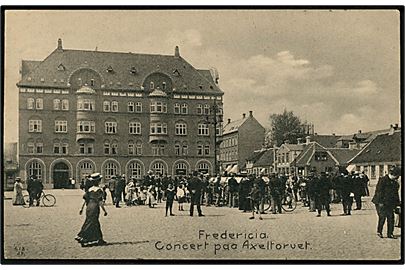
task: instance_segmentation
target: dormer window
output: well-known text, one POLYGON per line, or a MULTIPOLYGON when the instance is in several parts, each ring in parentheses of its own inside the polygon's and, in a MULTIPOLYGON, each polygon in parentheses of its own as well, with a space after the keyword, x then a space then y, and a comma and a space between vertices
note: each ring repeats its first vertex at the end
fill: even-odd
POLYGON ((200 87, 198 88, 203 89, 203 86, 201 85, 198 86, 200 87))
POLYGON ((162 89, 165 90, 166 90, 166 82, 163 82, 162 85, 162 89))
POLYGON ((173 71, 173 75, 176 76, 180 76, 180 72, 176 69, 173 71))
POLYGON ((64 71, 65 70, 65 66, 64 68, 63 64, 60 64, 57 69, 59 70, 57 71, 64 71))
POLYGON ((113 71, 113 68, 110 66, 107 67, 107 72, 110 73, 114 72, 113 71))
POLYGON ((91 79, 90 82, 90 86, 94 86, 94 79, 91 79))
POLYGON ((133 66, 132 68, 131 66, 130 73, 132 74, 136 74, 137 72, 136 68, 133 66))
POLYGON ((150 82, 150 88, 151 90, 154 89, 154 82, 150 82))

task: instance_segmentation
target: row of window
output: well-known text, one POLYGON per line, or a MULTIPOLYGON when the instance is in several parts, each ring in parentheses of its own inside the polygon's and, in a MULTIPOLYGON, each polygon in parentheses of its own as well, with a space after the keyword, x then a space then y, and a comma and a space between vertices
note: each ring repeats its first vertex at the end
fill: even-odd
POLYGON ((237 137, 234 137, 230 138, 224 139, 222 143, 221 144, 222 147, 228 147, 237 146, 238 144, 238 139, 237 137))
MULTIPOLYGON (((27 175, 35 175, 38 179, 42 180, 44 184, 50 184, 49 180, 51 180, 50 178, 44 179, 45 168, 40 162, 36 161, 31 161, 27 166, 27 175)), ((106 181, 112 177, 112 176, 121 174, 120 165, 115 161, 106 162, 102 168, 102 173, 106 181)), ((136 161, 132 162, 128 165, 128 177, 131 178, 141 179, 144 175, 143 165, 136 161)), ((160 161, 154 161, 150 168, 154 173, 164 175, 170 173, 166 171, 167 165, 160 161)), ((84 176, 90 172, 94 172, 95 170, 93 162, 84 161, 80 165, 80 175, 84 177, 84 176)), ((172 171, 174 175, 187 173, 190 169, 186 163, 182 162, 177 162, 175 166, 175 171, 172 171)), ((200 162, 197 166, 197 170, 206 173, 210 170, 210 166, 207 162, 200 162)))
POLYGON ((237 160, 238 158, 238 151, 236 150, 230 150, 232 151, 227 151, 220 154, 220 160, 225 161, 230 161, 237 160))
MULTIPOLYGON (((142 155, 142 151, 143 145, 142 141, 134 141, 130 140, 128 143, 128 150, 127 155, 138 156, 142 155)), ((103 153, 106 155, 117 155, 119 151, 118 150, 118 141, 114 140, 112 141, 106 140, 103 145, 103 153)), ((27 142, 27 154, 44 154, 44 149, 43 142, 27 142)), ((67 155, 68 153, 69 144, 67 142, 63 142, 55 141, 53 144, 53 154, 58 154, 67 155)), ((189 156, 188 146, 186 142, 181 143, 175 143, 174 148, 176 156, 189 156)), ((79 154, 87 154, 91 155, 94 154, 94 144, 86 142, 81 142, 78 144, 79 148, 79 154)), ((167 145, 163 144, 153 144, 151 147, 153 156, 163 156, 167 155, 166 150, 167 145)), ((209 143, 197 143, 197 156, 209 156, 211 152, 209 143)))
MULTIPOLYGON (((77 122, 77 132, 82 133, 95 133, 95 121, 81 120, 77 122)), ((167 123, 158 122, 150 123, 150 134, 157 135, 164 134, 162 135, 167 135, 167 123)), ((33 120, 29 120, 29 133, 38 133, 42 132, 42 120, 35 119, 33 120)), ((116 134, 118 131, 118 127, 117 122, 113 121, 106 121, 104 124, 104 132, 107 134, 116 134)), ((128 125, 128 130, 129 134, 140 135, 142 130, 140 122, 135 121, 131 121, 128 125)), ((55 120, 55 127, 54 131, 57 133, 67 133, 67 120, 55 120)), ((175 135, 187 135, 187 124, 183 122, 175 123, 175 135)), ((198 135, 205 136, 209 136, 209 126, 201 122, 198 126, 198 135)))
MULTIPOLYGON (((77 109, 81 111, 95 111, 95 101, 92 99, 77 99, 77 109)), ((27 98, 27 109, 33 110, 34 109, 39 110, 43 110, 43 98, 27 98)), ((163 102, 150 102, 150 112, 155 113, 167 113, 167 103, 163 102)), ((53 110, 69 110, 69 100, 65 99, 53 99, 53 110)), ((119 106, 118 101, 103 101, 103 112, 119 112, 119 106)), ((129 101, 127 104, 127 111, 129 112, 142 113, 142 102, 137 102, 129 101)), ((174 106, 174 114, 188 114, 189 110, 188 108, 188 104, 184 103, 183 104, 175 103, 174 106)), ((202 115, 210 115, 210 105, 206 104, 197 104, 197 114, 202 115)), ((223 113, 221 108, 219 113, 223 113)))

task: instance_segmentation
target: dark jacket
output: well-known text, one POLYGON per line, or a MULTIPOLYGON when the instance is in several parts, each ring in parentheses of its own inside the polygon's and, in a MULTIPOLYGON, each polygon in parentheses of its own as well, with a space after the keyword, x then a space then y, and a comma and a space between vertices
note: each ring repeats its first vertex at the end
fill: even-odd
POLYGON ((400 200, 398 192, 399 188, 399 183, 395 180, 390 179, 388 175, 385 176, 380 178, 377 184, 374 196, 372 200, 373 204, 384 204, 385 207, 395 208, 396 206, 400 205, 400 200))
POLYGON ((232 177, 228 180, 229 192, 237 192, 238 190, 238 185, 237 180, 233 177, 232 177))
POLYGON ((325 176, 321 176, 320 178, 316 177, 314 179, 314 193, 316 197, 325 200, 329 200, 330 197, 329 192, 332 187, 332 186, 331 182, 329 178, 325 176))
POLYGON ((198 177, 192 177, 188 185, 188 190, 189 188, 190 193, 196 194, 200 194, 203 187, 203 185, 202 180, 198 177))

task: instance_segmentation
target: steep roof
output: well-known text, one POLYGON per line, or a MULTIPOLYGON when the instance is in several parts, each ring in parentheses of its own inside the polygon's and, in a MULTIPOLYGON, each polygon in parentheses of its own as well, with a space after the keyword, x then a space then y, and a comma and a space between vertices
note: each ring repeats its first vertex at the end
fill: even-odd
POLYGON ((333 135, 319 135, 315 134, 317 135, 311 135, 310 141, 314 141, 327 148, 334 147, 335 147, 339 138, 339 136, 333 135))
POLYGON ((295 160, 296 165, 300 165, 304 166, 308 164, 310 161, 314 153, 315 152, 320 150, 325 151, 327 151, 327 149, 318 143, 316 142, 310 142, 310 143, 305 145, 302 152, 296 157, 296 162, 295 160))
POLYGON ((349 161, 349 163, 354 164, 362 163, 379 162, 396 162, 401 161, 401 130, 396 130, 392 135, 386 134, 381 134, 376 136, 374 140, 373 140, 360 151, 354 158, 349 161))
POLYGON ((284 144, 282 145, 291 151, 302 151, 304 149, 305 145, 303 144, 284 144))
POLYGON ((255 163, 265 152, 265 150, 257 150, 252 153, 251 154, 246 160, 247 161, 255 163))
POLYGON ((272 149, 267 149, 254 164, 255 167, 260 167, 269 166, 273 164, 274 160, 274 150, 272 149))
POLYGON ((244 118, 232 121, 231 122, 226 124, 223 128, 223 135, 234 132, 236 132, 239 128, 241 126, 246 122, 249 117, 244 117, 244 118))
POLYGON ((222 95, 223 93, 215 83, 212 78, 209 79, 207 71, 198 71, 190 64, 180 56, 168 55, 129 53, 60 49, 53 50, 51 54, 38 64, 38 61, 23 61, 23 66, 24 72, 21 80, 17 85, 28 87, 56 87, 65 88, 69 87, 69 79, 73 72, 81 68, 89 68, 95 70, 102 78, 105 89, 118 90, 127 90, 129 89, 140 90, 144 80, 148 75, 157 72, 163 73, 170 77, 175 93, 215 94, 222 95), (107 72, 108 67, 112 67, 113 72, 107 72), (131 73, 131 69, 135 69, 136 73, 131 73))
POLYGON ((338 161, 339 165, 343 165, 347 164, 349 160, 353 158, 356 154, 358 154, 360 150, 356 149, 340 148, 329 148, 328 150, 334 158, 338 161))

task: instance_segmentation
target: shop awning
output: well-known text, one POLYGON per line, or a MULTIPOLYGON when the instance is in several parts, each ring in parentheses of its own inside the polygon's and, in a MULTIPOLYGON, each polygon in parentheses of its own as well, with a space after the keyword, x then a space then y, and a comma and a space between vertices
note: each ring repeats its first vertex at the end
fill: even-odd
POLYGON ((228 172, 231 173, 237 174, 239 171, 238 165, 234 165, 230 171, 228 172))
POLYGON ((225 172, 229 172, 232 168, 232 165, 228 165, 225 170, 225 172))
POLYGON ((355 171, 356 165, 350 164, 352 165, 348 165, 346 168, 346 169, 349 173, 353 171, 355 171))

